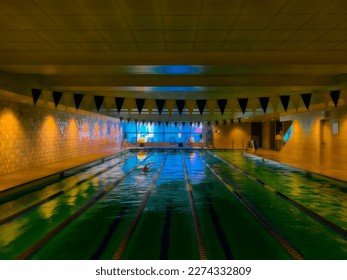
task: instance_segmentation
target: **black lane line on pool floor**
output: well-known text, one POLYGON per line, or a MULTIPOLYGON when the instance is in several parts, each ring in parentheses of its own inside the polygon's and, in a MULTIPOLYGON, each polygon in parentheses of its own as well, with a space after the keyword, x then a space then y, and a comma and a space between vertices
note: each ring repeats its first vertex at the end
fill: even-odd
POLYGON ((120 164, 125 161, 123 161, 122 160, 102 170, 86 178, 79 181, 72 186, 64 190, 59 191, 56 193, 51 195, 44 199, 17 212, 12 214, 5 218, 1 220, 0 221, 0 226, 4 224, 8 223, 23 215, 32 210, 52 200, 65 193, 67 193, 76 187, 104 173, 120 164))
POLYGON ((166 155, 158 170, 149 187, 140 205, 133 221, 131 225, 130 225, 123 238, 115 252, 112 258, 114 260, 119 260, 121 259, 124 252, 134 232, 143 213, 148 201, 151 194, 155 186, 157 180, 165 163, 168 156, 169 155, 166 155))
POLYGON ((165 210, 165 221, 162 235, 161 239, 161 243, 160 260, 168 260, 169 258, 170 237, 170 232, 172 213, 172 207, 169 202, 169 204, 165 210))
POLYGON ((88 209, 92 206, 110 191, 129 175, 132 172, 143 162, 149 158, 153 154, 150 154, 131 169, 120 177, 116 181, 109 185, 104 190, 100 192, 91 199, 65 220, 57 226, 42 238, 35 243, 16 257, 17 260, 21 260, 30 258, 34 254, 50 240, 60 232, 88 209))
POLYGON ((236 196, 236 197, 246 208, 253 216, 264 228, 282 247, 293 259, 298 260, 303 260, 304 258, 300 252, 295 248, 283 237, 269 225, 261 215, 254 210, 243 198, 234 188, 219 175, 217 173, 210 165, 203 160, 205 163, 206 167, 208 167, 211 171, 225 186, 228 190, 236 196))
POLYGON ((340 235, 345 239, 346 239, 347 235, 347 230, 344 229, 332 222, 323 217, 322 216, 306 207, 273 188, 269 185, 257 178, 242 170, 236 166, 220 157, 216 155, 211 155, 218 159, 224 162, 232 167, 236 170, 242 173, 251 179, 257 182, 262 186, 274 193, 300 210, 304 212, 317 221, 326 226, 330 229, 334 231, 336 233, 340 235))
POLYGON ((231 251, 231 247, 228 241, 227 236, 224 231, 222 227, 218 216, 216 212, 210 197, 207 197, 206 200, 211 217, 214 227, 214 229, 217 235, 225 255, 228 260, 234 259, 234 257, 231 251))
POLYGON ((189 179, 185 162, 183 155, 182 156, 182 162, 184 170, 185 177, 186 183, 186 187, 188 191, 188 195, 191 208, 192 212, 193 221, 196 238, 198 248, 199 256, 201 260, 207 260, 208 258, 205 246, 203 239, 199 222, 197 212, 194 201, 194 198, 191 185, 189 179))
POLYGON ((124 214, 127 212, 128 208, 128 206, 124 206, 120 211, 118 216, 113 221, 109 226, 106 234, 102 240, 99 246, 95 252, 90 259, 93 260, 99 260, 102 255, 107 247, 108 244, 111 239, 113 234, 117 229, 122 219, 124 214))

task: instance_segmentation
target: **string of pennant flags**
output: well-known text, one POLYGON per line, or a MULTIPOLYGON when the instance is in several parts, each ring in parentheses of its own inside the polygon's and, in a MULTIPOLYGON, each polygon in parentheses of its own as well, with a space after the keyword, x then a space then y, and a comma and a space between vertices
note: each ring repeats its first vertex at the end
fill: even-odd
MULTIPOLYGON (((243 117, 247 109, 256 110, 260 106, 264 114, 266 114, 270 103, 270 99, 272 99, 273 110, 277 112, 279 100, 281 103, 284 111, 287 112, 291 100, 295 110, 300 106, 300 98, 307 111, 309 109, 312 98, 312 93, 306 93, 298 95, 282 95, 278 97, 261 97, 226 99, 205 99, 187 100, 179 99, 175 100, 169 99, 155 99, 135 98, 113 97, 108 97, 96 95, 86 95, 78 93, 72 93, 73 104, 69 104, 78 110, 81 106, 83 100, 88 99, 89 107, 93 106, 93 101, 97 112, 99 112, 103 104, 106 109, 115 108, 121 121, 126 120, 130 121, 132 118, 125 118, 120 115, 125 106, 129 112, 136 106, 139 116, 143 111, 146 104, 149 114, 152 114, 153 109, 157 109, 159 116, 163 113, 165 107, 171 115, 175 107, 180 115, 182 115, 184 108, 188 108, 190 115, 196 107, 202 117, 207 107, 212 115, 215 110, 218 106, 221 115, 223 116, 229 103, 229 108, 241 110, 243 117)), ((335 90, 325 94, 322 101, 327 104, 332 101, 334 106, 337 107, 340 97, 340 90, 335 90)), ((54 103, 56 108, 60 104, 64 95, 70 94, 56 91, 49 92, 45 91, 46 99, 51 99, 54 103)), ((41 89, 32 89, 32 94, 34 106, 44 93, 41 89)), ((241 116, 235 119, 241 122, 241 116)), ((233 117, 229 123, 234 123, 233 117)), ((222 120, 225 125, 227 120, 222 120)), ((215 124, 220 123, 216 119, 215 124)))

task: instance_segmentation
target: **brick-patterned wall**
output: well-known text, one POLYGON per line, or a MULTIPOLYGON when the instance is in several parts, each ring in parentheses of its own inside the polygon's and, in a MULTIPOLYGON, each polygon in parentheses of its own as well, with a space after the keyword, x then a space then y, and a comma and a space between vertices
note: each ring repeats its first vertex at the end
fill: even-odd
POLYGON ((79 110, 66 111, 54 109, 35 107, 31 105, 9 102, 0 100, 0 175, 7 174, 71 158, 100 152, 113 149, 119 149, 121 144, 121 132, 119 120, 104 116, 79 110))

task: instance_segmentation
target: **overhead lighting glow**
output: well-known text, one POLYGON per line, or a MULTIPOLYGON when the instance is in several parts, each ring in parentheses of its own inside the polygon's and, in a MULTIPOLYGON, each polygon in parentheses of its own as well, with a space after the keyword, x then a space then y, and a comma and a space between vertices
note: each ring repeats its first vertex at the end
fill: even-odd
POLYGON ((130 73, 139 74, 154 74, 175 75, 199 74, 205 73, 206 72, 206 68, 205 66, 195 65, 138 65, 136 66, 128 66, 128 70, 130 73))
POLYGON ((159 86, 151 87, 146 86, 142 87, 127 87, 124 89, 132 91, 152 92, 192 92, 203 91, 207 90, 207 87, 193 86, 159 86))

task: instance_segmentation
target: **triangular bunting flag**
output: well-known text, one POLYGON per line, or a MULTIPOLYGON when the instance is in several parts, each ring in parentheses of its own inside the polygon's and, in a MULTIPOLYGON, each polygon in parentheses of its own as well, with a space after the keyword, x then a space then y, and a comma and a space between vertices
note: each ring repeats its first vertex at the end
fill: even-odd
POLYGON ((160 116, 164 107, 165 103, 166 100, 162 99, 156 99, 156 101, 155 99, 156 103, 158 110, 160 116))
POLYGON ((166 126, 170 125, 169 124, 169 121, 165 121, 166 126))
POLYGON ((221 113, 223 116, 225 108, 227 103, 227 99, 218 99, 217 102, 221 113))
POLYGON ((288 95, 284 95, 280 96, 280 99, 282 103, 283 107, 286 113, 286 110, 287 112, 290 96, 288 95))
POLYGON ((32 89, 32 95, 34 104, 35 106, 37 102, 39 98, 39 95, 40 97, 42 91, 39 89, 32 89))
POLYGON ((196 100, 196 102, 201 116, 203 113, 206 105, 206 101, 205 99, 203 100, 196 100))
POLYGON ((215 120, 215 124, 217 127, 219 122, 217 121, 219 120, 215 120))
POLYGON ((161 126, 162 121, 158 121, 158 125, 161 126))
POLYGON ((118 111, 118 115, 119 114, 122 108, 125 98, 116 97, 115 100, 116 106, 118 111))
POLYGON ((240 124, 241 122, 241 118, 239 116, 238 121, 240 124))
POLYGON ((307 93, 305 94, 301 94, 302 99, 308 111, 309 107, 311 98, 311 93, 307 93))
POLYGON ((176 100, 176 105, 180 115, 182 115, 182 112, 185 104, 185 100, 176 100))
POLYGON ((57 107, 62 97, 62 92, 59 92, 53 91, 53 93, 52 93, 54 101, 55 107, 57 107))
POLYGON ((241 109, 243 113, 244 114, 246 110, 248 101, 248 98, 238 98, 238 101, 241 109))
POLYGON ((334 103, 335 107, 337 106, 340 94, 340 90, 333 90, 335 91, 331 91, 330 94, 331 97, 334 103))
POLYGON ((74 94, 74 98, 75 104, 76 109, 79 109, 81 103, 84 95, 82 94, 74 94))
POLYGON ((96 104, 97 111, 99 111, 103 102, 104 98, 104 96, 94 96, 95 106, 96 104))
POLYGON ((223 124, 226 125, 227 121, 228 120, 223 120, 223 124))
POLYGON ((266 113, 267 108, 269 100, 269 97, 259 97, 259 100, 260 102, 264 113, 266 113))
POLYGON ((137 107, 139 113, 140 115, 143 108, 144 104, 146 100, 146 99, 137 98, 135 99, 137 107))

